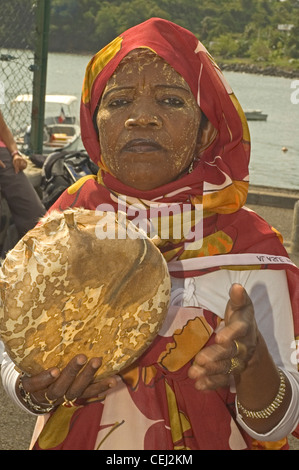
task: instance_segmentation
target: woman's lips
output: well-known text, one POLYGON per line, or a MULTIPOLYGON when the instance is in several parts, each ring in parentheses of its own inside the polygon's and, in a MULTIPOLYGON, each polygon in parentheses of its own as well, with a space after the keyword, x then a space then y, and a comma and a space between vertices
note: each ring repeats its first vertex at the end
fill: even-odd
POLYGON ((150 152, 160 150, 162 150, 162 146, 156 142, 152 140, 146 139, 134 139, 130 141, 123 147, 123 151, 128 152, 139 153, 150 152))

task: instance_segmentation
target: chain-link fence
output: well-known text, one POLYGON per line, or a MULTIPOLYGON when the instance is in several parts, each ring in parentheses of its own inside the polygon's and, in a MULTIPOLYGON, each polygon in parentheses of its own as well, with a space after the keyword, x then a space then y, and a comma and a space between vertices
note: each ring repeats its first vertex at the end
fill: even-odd
POLYGON ((36 24, 35 26, 36 1, 32 0, 1 0, 0 45, 0 109, 8 125, 15 136, 24 135, 24 131, 31 120, 31 102, 16 103, 15 100, 19 95, 32 94, 33 75, 34 65, 34 54, 36 30, 36 24))

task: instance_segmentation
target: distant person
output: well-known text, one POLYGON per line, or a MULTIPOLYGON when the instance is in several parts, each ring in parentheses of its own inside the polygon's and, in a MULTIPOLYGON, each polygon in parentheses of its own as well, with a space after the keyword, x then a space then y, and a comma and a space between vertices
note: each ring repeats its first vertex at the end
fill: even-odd
MULTIPOLYGON (((27 166, 26 160, 18 149, 14 138, 3 117, 0 111, 0 184, 1 192, 7 201, 19 239, 29 230, 35 226, 37 222, 45 213, 45 209, 37 193, 23 171, 27 166)), ((8 245, 8 249, 13 247, 8 245)))

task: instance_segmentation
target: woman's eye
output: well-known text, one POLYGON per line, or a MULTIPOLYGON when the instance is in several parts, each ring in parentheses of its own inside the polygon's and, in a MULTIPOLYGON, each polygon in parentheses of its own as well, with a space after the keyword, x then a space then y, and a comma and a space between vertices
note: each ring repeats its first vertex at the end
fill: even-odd
POLYGON ((123 98, 119 98, 117 99, 111 100, 109 103, 109 107, 119 107, 124 106, 130 102, 129 100, 123 98))
POLYGON ((164 104, 175 107, 182 107, 184 105, 184 101, 182 99, 174 97, 166 97, 168 98, 164 98, 161 100, 163 104, 164 104))

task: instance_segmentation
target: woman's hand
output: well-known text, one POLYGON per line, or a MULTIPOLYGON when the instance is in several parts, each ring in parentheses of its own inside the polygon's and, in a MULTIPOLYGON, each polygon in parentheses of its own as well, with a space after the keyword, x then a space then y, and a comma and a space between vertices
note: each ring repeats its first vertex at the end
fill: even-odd
POLYGON ((69 362, 65 368, 61 371, 57 368, 46 370, 35 376, 30 377, 25 375, 21 378, 23 387, 26 392, 30 393, 33 402, 40 405, 48 406, 52 403, 57 406, 67 401, 71 402, 77 399, 86 399, 104 395, 108 389, 115 386, 117 382, 116 377, 111 377, 95 382, 94 380, 96 371, 98 370, 102 362, 100 358, 93 358, 88 361, 85 355, 80 354, 76 356, 69 362))
POLYGON ((22 155, 18 154, 15 154, 13 158, 13 164, 15 171, 16 174, 25 169, 26 169, 27 165, 27 161, 26 160, 22 155))
POLYGON ((231 287, 229 295, 230 297, 226 307, 225 316, 225 327, 216 334, 215 340, 215 344, 203 348, 196 356, 193 364, 189 370, 189 377, 195 380, 195 387, 200 390, 214 389, 226 386, 229 384, 230 373, 237 375, 241 374, 248 366, 251 360, 257 351, 259 340, 259 334, 255 319, 253 305, 248 295, 243 287, 239 284, 235 284, 231 287))

